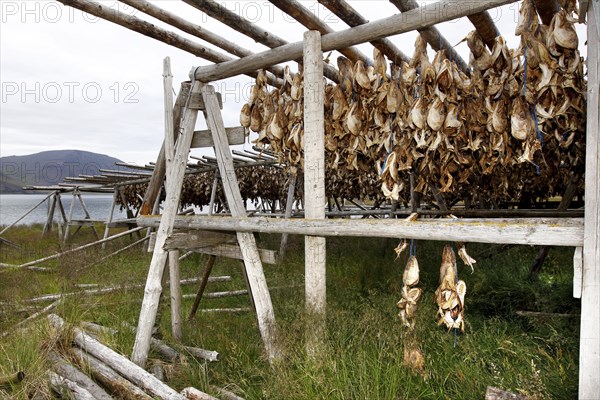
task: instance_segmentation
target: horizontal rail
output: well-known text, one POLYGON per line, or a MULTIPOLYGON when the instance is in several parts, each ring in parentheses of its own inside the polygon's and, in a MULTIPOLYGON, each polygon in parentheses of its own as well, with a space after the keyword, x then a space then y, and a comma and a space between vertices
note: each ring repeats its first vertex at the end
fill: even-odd
MULTIPOLYGON (((494 0, 470 2, 465 2, 457 0, 442 0, 403 13, 344 30, 323 35, 321 39, 323 52, 345 48, 390 36, 432 26, 438 23, 444 22, 485 11, 492 8, 516 2, 518 0, 494 0)), ((303 42, 299 41, 238 59, 191 69, 190 76, 205 82, 210 82, 247 73, 302 57, 303 53, 303 42)))
MULTIPOLYGON (((337 219, 317 220, 295 219, 277 219, 256 217, 250 218, 207 216, 177 216, 174 222, 174 228, 219 230, 240 232, 283 233, 316 236, 340 236, 400 238, 425 240, 534 245, 544 245, 578 247, 583 245, 583 219, 467 219, 457 219, 417 221, 370 219, 337 219)), ((137 218, 138 227, 157 227, 160 221, 159 215, 137 218)))

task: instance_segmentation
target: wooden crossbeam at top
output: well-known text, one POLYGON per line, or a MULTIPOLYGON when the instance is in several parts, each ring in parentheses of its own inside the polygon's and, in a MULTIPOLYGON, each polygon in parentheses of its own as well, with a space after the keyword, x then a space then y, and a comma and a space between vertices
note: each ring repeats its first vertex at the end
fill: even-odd
MULTIPOLYGON (((484 2, 463 2, 456 0, 443 0, 432 4, 423 6, 406 12, 341 31, 330 33, 322 36, 322 52, 340 49, 402 33, 425 28, 444 22, 485 11, 489 9, 516 2, 516 0, 491 0, 484 2)), ((223 79, 299 58, 303 53, 303 41, 292 43, 236 60, 213 65, 195 68, 191 73, 197 79, 207 82, 223 79)))

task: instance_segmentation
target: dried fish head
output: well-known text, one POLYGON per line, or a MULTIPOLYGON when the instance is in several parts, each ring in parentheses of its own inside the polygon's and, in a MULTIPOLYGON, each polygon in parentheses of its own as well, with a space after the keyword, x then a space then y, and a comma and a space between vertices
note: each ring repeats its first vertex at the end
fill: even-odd
POLYGON ((511 112, 511 134, 515 139, 523 141, 528 137, 535 135, 535 125, 531 113, 530 114, 528 103, 520 96, 513 101, 513 106, 511 112))
POLYGON ((418 262, 415 256, 410 256, 405 268, 403 275, 403 283, 408 286, 413 286, 419 283, 419 267, 418 262))
POLYGON ((387 72, 387 65, 385 57, 381 51, 375 47, 374 46, 373 52, 374 68, 375 72, 381 76, 381 77, 386 78, 387 72))
POLYGON ((361 87, 365 89, 371 89, 371 81, 368 75, 363 62, 359 60, 355 63, 353 71, 355 80, 357 84, 361 87))
POLYGON ((247 128, 250 127, 251 119, 251 109, 250 104, 246 103, 242 107, 240 114, 240 123, 243 127, 247 128))
POLYGON ((436 98, 430 107, 428 111, 427 118, 427 123, 433 131, 439 131, 443 126, 445 120, 446 114, 444 104, 437 96, 436 98))
POLYGON ((550 25, 550 30, 549 37, 552 36, 556 43, 561 47, 574 50, 578 48, 578 37, 572 22, 569 18, 564 10, 561 10, 555 14, 550 25))
POLYGON ((251 116, 250 129, 255 132, 259 132, 261 130, 262 124, 262 114, 260 108, 258 104, 253 105, 251 111, 251 116))
POLYGON ((414 104, 411 110, 410 115, 410 121, 411 125, 423 130, 426 126, 427 114, 426 102, 422 99, 424 98, 419 98, 414 104))

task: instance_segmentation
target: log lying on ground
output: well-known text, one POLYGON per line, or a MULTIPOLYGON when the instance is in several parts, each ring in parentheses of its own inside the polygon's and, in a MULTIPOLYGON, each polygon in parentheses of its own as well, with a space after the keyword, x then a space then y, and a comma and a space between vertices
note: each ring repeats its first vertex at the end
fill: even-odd
POLYGON ((79 385, 75 382, 56 373, 51 371, 49 374, 49 378, 52 389, 62 396, 66 395, 76 400, 96 400, 94 396, 90 392, 79 385))
POLYGON ((129 400, 152 400, 152 397, 113 370, 105 364, 94 357, 77 348, 72 348, 70 351, 77 363, 83 368, 89 368, 92 376, 100 382, 112 392, 116 396, 129 400))
POLYGON ((187 387, 189 388, 186 388, 181 391, 181 395, 185 396, 186 399, 191 400, 217 400, 216 398, 200 391, 199 390, 192 387, 187 387))
MULTIPOLYGON (((149 373, 128 359, 102 344, 89 335, 77 328, 73 328, 73 335, 75 344, 112 368, 152 395, 164 400, 184 400, 184 397, 149 373)), ((52 325, 57 328, 62 328, 65 323, 58 315, 52 314, 48 316, 52 325)))
POLYGON ((219 395, 222 400, 244 400, 244 398, 238 396, 234 393, 225 389, 216 387, 217 386, 211 386, 211 390, 215 391, 219 395))
MULTIPOLYGON (((151 348, 159 354, 164 360, 171 362, 175 362, 179 361, 181 354, 176 350, 163 341, 153 337, 151 340, 151 348)), ((189 346, 182 346, 188 353, 197 358, 203 359, 211 362, 219 360, 220 354, 217 352, 189 346)), ((82 323, 83 328, 91 332, 96 333, 109 334, 113 335, 117 333, 117 330, 99 325, 89 322, 82 323)), ((129 329, 135 333, 135 328, 127 324, 123 324, 129 329)))
POLYGON ((59 375, 75 383, 80 387, 84 389, 92 395, 97 400, 111 400, 114 398, 111 396, 88 376, 72 365, 58 354, 55 352, 50 352, 48 358, 53 364, 52 369, 59 375))
MULTIPOLYGON (((98 295, 110 293, 117 291, 143 288, 146 284, 135 284, 137 285, 123 286, 119 286, 102 288, 85 290, 77 292, 73 292, 54 294, 43 295, 25 300, 26 303, 38 303, 48 301, 56 300, 75 295, 98 295)), ((214 277, 210 277, 208 282, 226 282, 231 280, 231 276, 218 276, 214 277)), ((197 283, 200 278, 190 278, 179 281, 181 285, 188 285, 197 283)))

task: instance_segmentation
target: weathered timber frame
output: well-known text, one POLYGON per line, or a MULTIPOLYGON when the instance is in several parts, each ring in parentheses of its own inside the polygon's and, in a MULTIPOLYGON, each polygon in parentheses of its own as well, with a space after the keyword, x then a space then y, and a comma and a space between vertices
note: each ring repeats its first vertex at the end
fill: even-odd
MULTIPOLYGON (((305 220, 287 220, 248 218, 242 213, 232 210, 232 217, 178 217, 173 213, 165 213, 162 218, 142 217, 138 219, 139 225, 221 230, 236 231, 241 243, 252 232, 293 233, 314 236, 319 235, 399 237, 422 239, 462 240, 480 242, 575 246, 574 266, 575 270, 574 295, 582 298, 579 398, 595 398, 600 387, 600 379, 597 373, 600 368, 600 211, 599 161, 600 155, 598 97, 598 57, 600 6, 597 0, 581 1, 580 19, 588 18, 588 93, 587 104, 589 109, 587 127, 585 219, 522 220, 510 219, 502 220, 420 221, 410 223, 399 220, 352 221, 351 225, 343 220, 319 220, 308 211, 305 220)), ((199 82, 206 100, 212 97, 206 83, 242 74, 255 74, 258 69, 264 68, 279 76, 281 70, 276 64, 299 59, 309 51, 303 42, 287 43, 266 31, 259 29, 241 17, 224 13, 213 0, 183 0, 187 3, 232 26, 272 49, 259 53, 246 55, 225 42, 212 42, 240 59, 217 53, 174 34, 123 16, 108 16, 95 9, 94 3, 80 0, 58 0, 209 60, 218 64, 194 68, 191 77, 199 82)), ((488 45, 498 33, 486 11, 495 7, 515 2, 517 0, 490 0, 483 2, 461 2, 457 0, 444 0, 414 9, 414 1, 393 1, 403 13, 368 23, 356 16, 344 1, 323 1, 353 27, 342 31, 327 33, 320 37, 321 51, 340 50, 365 42, 384 41, 388 36, 415 30, 425 32, 439 23, 468 15, 488 45)), ((228 161, 224 131, 218 113, 207 116, 215 144, 220 152, 217 156, 223 184, 236 182, 226 175, 228 161)), ((534 1, 544 20, 550 18, 555 2, 534 1)), ((321 174, 309 174, 305 172, 305 182, 316 187, 321 183, 321 174)), ((308 152, 304 162, 309 165, 317 163, 322 154, 308 152)), ((160 244, 167 236, 160 229, 156 240, 160 244)), ((314 127, 305 126, 305 130, 318 129, 319 119, 313 119, 314 127)), ((319 296, 324 303, 325 293, 310 292, 307 296, 319 296)), ((324 275, 306 277, 312 281, 325 279, 324 275)), ((316 264, 306 267, 310 274, 322 274, 312 270, 316 264)), ((142 2, 128 0, 128 4, 137 3, 143 12, 142 2)), ((327 68, 324 73, 330 79, 335 78, 327 68)), ((149 15, 160 10, 146 8, 149 15)), ((445 45, 439 33, 435 39, 445 45)), ((154 251, 161 252, 159 244, 154 251)), ((137 348, 140 334, 138 326, 137 348)))

